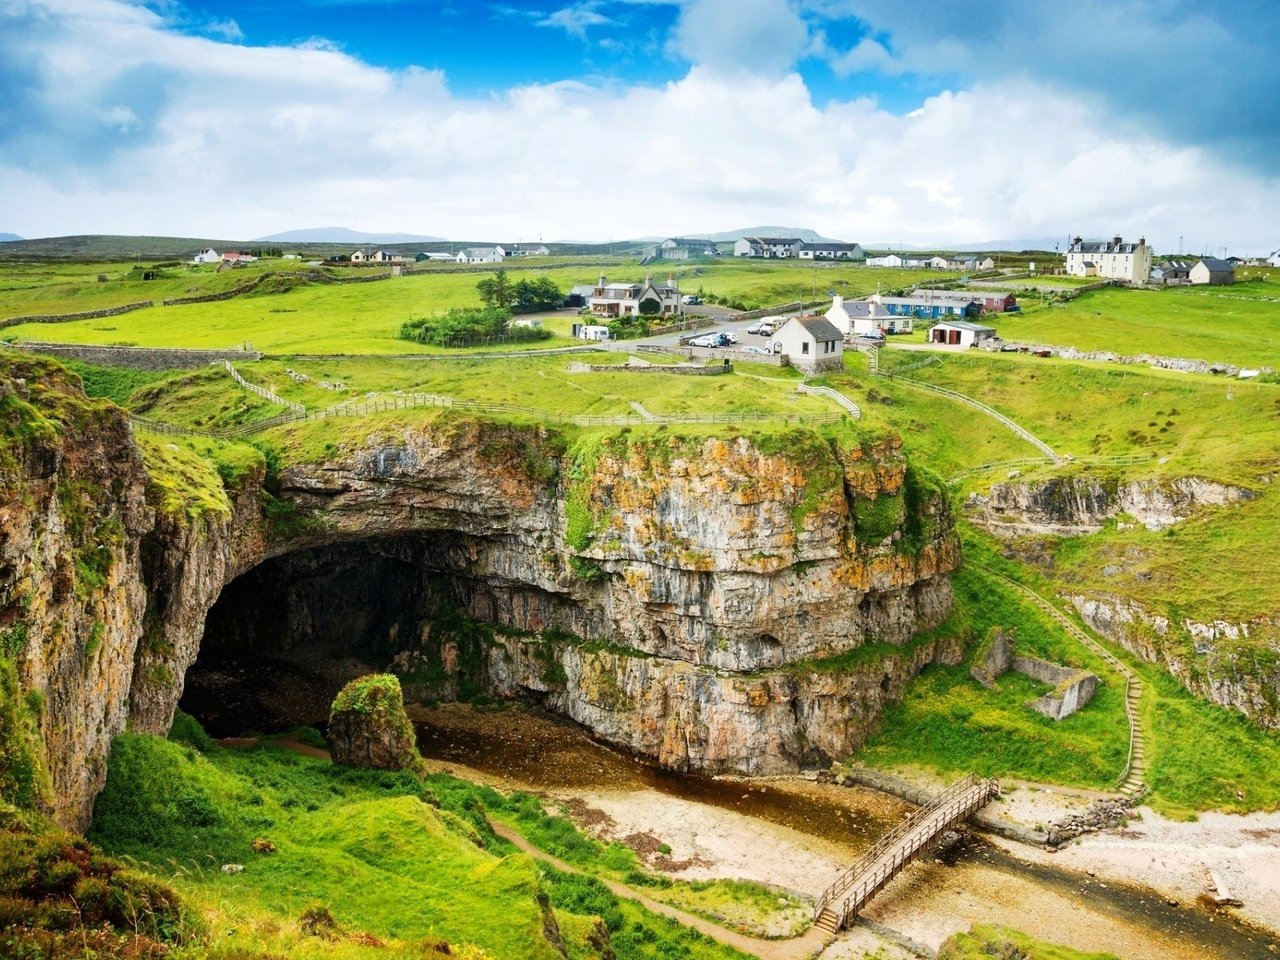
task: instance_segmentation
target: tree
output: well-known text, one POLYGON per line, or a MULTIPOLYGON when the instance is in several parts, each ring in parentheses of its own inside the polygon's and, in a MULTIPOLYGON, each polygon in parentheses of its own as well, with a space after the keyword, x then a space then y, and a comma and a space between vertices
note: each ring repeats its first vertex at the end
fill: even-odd
POLYGON ((530 313, 554 309, 563 301, 563 294, 556 284, 548 278, 544 276, 531 279, 521 279, 514 287, 514 301, 511 308, 514 313, 530 313))
POLYGON ((497 270, 492 277, 485 278, 477 282, 476 287, 482 302, 486 307, 505 310, 510 309, 515 303, 515 291, 504 270, 497 270))

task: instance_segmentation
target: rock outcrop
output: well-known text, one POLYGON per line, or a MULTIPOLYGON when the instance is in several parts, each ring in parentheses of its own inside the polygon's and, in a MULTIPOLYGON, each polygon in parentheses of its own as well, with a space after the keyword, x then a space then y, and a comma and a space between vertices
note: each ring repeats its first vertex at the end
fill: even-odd
POLYGON ((332 705, 328 728, 328 735, 331 757, 335 763, 366 769, 399 771, 413 766, 418 759, 415 731, 405 712, 402 691, 398 680, 394 675, 382 674, 364 676, 351 681, 339 693, 332 705))
POLYGON ((1016 481, 995 483, 987 494, 973 493, 965 501, 965 511, 973 522, 1000 536, 1018 536, 1042 534, 1074 535, 1099 531, 1109 519, 1124 514, 1151 530, 1162 530, 1204 508, 1252 499, 1256 494, 1244 488, 1195 477, 1184 477, 1167 480, 1125 481, 1084 476, 1063 476, 1035 483, 1016 481))
POLYGON ((290 466, 264 491, 263 463, 212 464, 174 443, 136 440, 118 409, 85 401, 73 382, 47 362, 9 363, 4 398, 10 425, 0 556, 0 628, 22 633, 14 653, 23 689, 37 694, 59 820, 82 827, 102 778, 110 738, 126 726, 157 733, 166 730, 202 643, 242 642, 260 649, 323 641, 323 655, 360 643, 445 696, 467 675, 492 693, 536 697, 611 740, 679 768, 773 772, 845 754, 862 742, 880 709, 925 663, 960 653, 951 639, 911 640, 946 617, 959 548, 943 486, 908 465, 896 436, 862 441, 845 429, 829 436, 807 430, 740 436, 679 436, 660 429, 568 438, 545 429, 426 414, 416 426, 369 424, 369 438, 329 453, 325 462, 290 466), (348 596, 342 558, 361 545, 409 578, 394 616, 349 618, 354 635, 332 636, 303 599, 307 582, 344 601, 380 605, 384 581, 348 596), (201 635, 218 595, 273 576, 271 607, 218 618, 230 638, 201 635), (470 650, 432 633, 433 618, 446 609, 494 631, 470 650))
POLYGON ((1097 632, 1149 662, 1161 664, 1191 692, 1219 705, 1239 711, 1263 728, 1280 729, 1280 625, 1265 617, 1249 623, 1201 623, 1187 619, 1179 620, 1153 612, 1132 599, 1108 595, 1075 595, 1068 598, 1085 622, 1097 632))

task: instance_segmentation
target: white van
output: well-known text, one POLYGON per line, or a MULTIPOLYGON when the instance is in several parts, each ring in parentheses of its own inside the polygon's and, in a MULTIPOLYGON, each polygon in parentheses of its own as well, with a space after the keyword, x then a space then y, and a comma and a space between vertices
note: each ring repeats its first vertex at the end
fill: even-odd
POLYGON ((785 323, 786 318, 779 316, 766 316, 760 321, 759 330, 759 334, 765 336, 771 336, 780 327, 785 323))

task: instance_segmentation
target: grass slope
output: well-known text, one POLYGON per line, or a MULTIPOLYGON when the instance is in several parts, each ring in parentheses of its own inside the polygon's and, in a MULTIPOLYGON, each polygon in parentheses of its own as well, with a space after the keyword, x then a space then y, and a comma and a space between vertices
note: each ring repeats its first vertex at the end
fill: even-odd
MULTIPOLYGON (((683 957, 693 960, 731 960, 740 956, 699 934, 620 901, 591 878, 554 876, 494 835, 484 819, 488 808, 562 838, 558 853, 575 842, 594 856, 593 842, 544 817, 534 797, 509 800, 497 792, 439 775, 426 782, 415 775, 356 771, 269 747, 237 752, 212 747, 189 719, 174 728, 182 743, 126 734, 115 740, 106 786, 97 803, 90 837, 110 852, 131 858, 166 877, 208 920, 207 943, 233 943, 250 958, 265 953, 302 957, 431 957, 433 944, 472 945, 497 958, 553 958, 561 956, 549 931, 553 920, 571 960, 600 957, 602 942, 595 918, 602 916, 619 959, 683 957), (337 927, 308 933, 303 913, 318 906, 329 910, 337 927), (245 871, 228 875, 220 869, 223 863, 243 864, 245 871), (255 851, 266 840, 274 852, 255 851)), ((617 866, 624 866, 631 852, 618 847, 617 866)))
POLYGON ((1001 315, 994 324, 1004 339, 1071 346, 1087 351, 1104 350, 1125 354, 1146 353, 1233 363, 1240 366, 1280 365, 1280 285, 1273 279, 1259 279, 1226 287, 1179 287, 1156 291, 1115 288, 1088 292, 1066 303, 1046 305, 1034 299, 1025 299, 1022 313, 1001 315))

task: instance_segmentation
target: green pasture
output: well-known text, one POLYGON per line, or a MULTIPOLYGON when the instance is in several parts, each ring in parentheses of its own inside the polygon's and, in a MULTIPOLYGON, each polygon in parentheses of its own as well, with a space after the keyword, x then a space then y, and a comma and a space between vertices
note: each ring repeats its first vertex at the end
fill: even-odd
MULTIPOLYGON (((1216 478, 1251 477, 1274 456, 1280 436, 1280 385, 1181 373, 1139 366, 1077 362, 1015 354, 995 354, 973 351, 961 354, 938 354, 938 361, 908 371, 905 376, 954 390, 990 405, 1046 441, 1058 451, 1079 456, 1150 455, 1149 473, 1185 473, 1187 469, 1207 470, 1216 478)), ((892 370, 925 358, 921 352, 884 350, 881 355, 883 369, 892 370)), ((915 389, 922 402, 932 407, 944 404, 966 411, 966 419, 990 419, 961 404, 915 389)), ((1021 456, 1036 455, 1035 449, 1020 441, 1021 456)))
MULTIPOLYGON (((643 886, 661 886, 671 899, 707 900, 699 890, 642 872, 629 848, 592 841, 561 817, 547 815, 539 798, 520 794, 509 796, 447 776, 351 770, 266 745, 248 751, 216 748, 191 719, 180 716, 173 735, 179 742, 126 734, 114 742, 107 784, 97 803, 89 837, 113 855, 128 857, 169 881, 205 918, 207 944, 233 943, 239 953, 216 956, 365 957, 418 958, 449 953, 475 960, 485 957, 587 960, 601 956, 599 937, 591 943, 597 917, 603 922, 618 960, 644 960, 678 956, 693 960, 736 960, 742 955, 610 893, 598 880, 552 871, 494 834, 486 816, 499 816, 572 863, 580 861, 643 886), (544 934, 550 921, 558 927, 566 952, 560 953, 544 934), (224 874, 221 863, 243 864, 242 873, 224 874), (254 840, 270 842, 271 852, 256 851, 254 840)), ((768 911, 758 887, 737 897, 768 911)))
POLYGON ((1020 298, 1023 311, 989 318, 1004 339, 1075 347, 1087 351, 1112 351, 1121 355, 1146 354, 1231 363, 1243 367, 1280 366, 1280 284, 1273 279, 1259 279, 1223 287, 1178 287, 1159 290, 1112 288, 1089 292, 1065 303, 1050 302, 1029 293, 1020 298))

